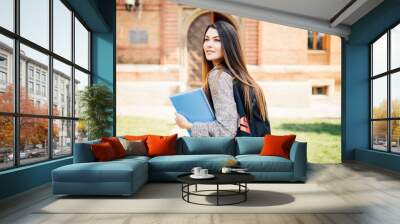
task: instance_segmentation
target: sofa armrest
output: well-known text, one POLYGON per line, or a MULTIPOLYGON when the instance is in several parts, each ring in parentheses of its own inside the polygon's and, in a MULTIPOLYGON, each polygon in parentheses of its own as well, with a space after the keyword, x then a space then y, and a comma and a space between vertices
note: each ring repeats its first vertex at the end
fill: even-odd
POLYGON ((78 163, 95 162, 96 160, 91 150, 91 145, 96 143, 98 142, 91 142, 75 143, 74 146, 73 159, 73 163, 78 163))
POLYGON ((307 166, 307 143, 305 142, 299 142, 295 141, 292 146, 290 152, 290 159, 293 163, 294 169, 293 174, 294 172, 294 180, 297 181, 304 181, 306 180, 307 166))

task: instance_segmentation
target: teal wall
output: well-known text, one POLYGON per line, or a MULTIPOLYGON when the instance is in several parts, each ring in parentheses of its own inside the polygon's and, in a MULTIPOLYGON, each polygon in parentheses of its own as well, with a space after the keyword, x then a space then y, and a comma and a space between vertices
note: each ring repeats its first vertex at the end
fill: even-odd
POLYGON ((92 81, 94 83, 101 83, 107 86, 112 90, 114 98, 114 104, 113 113, 112 122, 113 126, 109 130, 110 134, 114 136, 116 135, 116 105, 115 107, 116 97, 116 52, 115 41, 116 35, 116 24, 115 17, 116 19, 115 1, 99 1, 102 3, 98 5, 99 10, 104 18, 108 18, 105 21, 108 28, 108 32, 93 32, 91 40, 92 42, 92 70, 93 74, 92 81))
POLYGON ((361 19, 351 27, 351 34, 347 40, 342 39, 342 84, 343 88, 342 93, 342 160, 355 160, 393 170, 399 170, 400 163, 399 156, 389 154, 370 150, 369 147, 370 136, 369 109, 370 102, 369 89, 369 44, 381 34, 394 24, 400 22, 400 0, 385 0, 385 1, 361 19))
MULTIPOLYGON (((104 83, 112 90, 115 97, 115 7, 115 1, 111 0, 65 0, 79 15, 79 16, 90 29, 92 33, 91 42, 92 46, 91 59, 92 83, 104 83)), ((51 171, 56 168, 62 166, 72 163, 72 157, 49 161, 42 163, 21 167, 0 172, 0 199, 16 194, 47 183, 51 181, 51 171)), ((112 117, 114 125, 109 129, 111 134, 115 135, 115 106, 114 108, 114 116, 112 117)))
POLYGON ((72 157, 57 160, 47 161, 43 163, 40 163, 0 172, 0 199, 22 192, 41 185, 48 183, 51 179, 51 171, 56 168, 62 166, 67 165, 72 163, 72 157))

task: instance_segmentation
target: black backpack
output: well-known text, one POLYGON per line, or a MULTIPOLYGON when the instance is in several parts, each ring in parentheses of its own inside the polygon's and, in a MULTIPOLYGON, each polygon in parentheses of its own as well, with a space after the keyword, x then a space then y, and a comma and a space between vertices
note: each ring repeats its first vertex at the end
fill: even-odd
POLYGON ((255 93, 253 91, 251 95, 252 101, 252 115, 246 116, 246 112, 244 102, 242 84, 238 80, 234 79, 233 84, 233 91, 237 109, 239 115, 240 123, 237 132, 236 136, 238 137, 242 136, 255 137, 263 137, 267 134, 271 134, 271 130, 269 120, 264 121, 261 117, 257 106, 255 93))

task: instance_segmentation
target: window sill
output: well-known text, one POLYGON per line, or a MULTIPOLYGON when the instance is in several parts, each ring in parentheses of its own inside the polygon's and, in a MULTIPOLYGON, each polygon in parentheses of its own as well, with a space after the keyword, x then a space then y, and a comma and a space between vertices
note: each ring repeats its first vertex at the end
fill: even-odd
POLYGON ((326 50, 320 50, 308 49, 307 52, 309 54, 328 54, 328 51, 326 50))
POLYGON ((41 166, 50 164, 60 162, 66 160, 72 159, 74 157, 72 156, 66 156, 68 157, 63 157, 58 159, 54 159, 46 161, 40 162, 34 164, 24 165, 20 167, 5 169, 7 170, 0 171, 0 176, 3 175, 11 173, 18 172, 41 166))

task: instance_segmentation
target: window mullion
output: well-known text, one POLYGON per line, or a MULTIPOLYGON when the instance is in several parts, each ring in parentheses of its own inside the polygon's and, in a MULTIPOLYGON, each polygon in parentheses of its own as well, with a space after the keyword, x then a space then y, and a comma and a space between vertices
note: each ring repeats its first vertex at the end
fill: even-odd
MULTIPOLYGON (((20 101, 20 80, 19 76, 20 72, 20 46, 19 39, 15 37, 14 42, 14 79, 14 112, 15 112, 14 117, 14 136, 13 134, 14 142, 14 166, 19 166, 20 162, 20 153, 19 155, 20 143, 20 118, 15 115, 15 114, 19 114, 20 110, 19 99, 20 101)), ((19 11, 20 5, 20 0, 14 0, 14 29, 17 35, 19 35, 20 27, 19 11)))
MULTIPOLYGON (((49 116, 48 125, 48 149, 49 155, 48 155, 50 160, 53 159, 53 118, 52 120, 53 112, 53 95, 52 91, 53 87, 53 59, 52 55, 49 55, 49 63, 48 80, 49 86, 48 84, 48 89, 49 95, 48 93, 49 101, 49 108, 48 112, 50 117, 49 116)), ((53 0, 49 0, 49 48, 50 52, 53 52, 53 0)))
MULTIPOLYGON (((72 11, 71 20, 72 25, 72 29, 71 36, 72 34, 71 43, 72 48, 71 50, 72 62, 73 66, 71 68, 72 71, 71 76, 71 90, 72 92, 71 97, 72 99, 71 104, 72 102, 71 109, 71 117, 75 118, 75 18, 75 13, 76 12, 72 11)), ((71 145, 72 155, 74 154, 75 136, 75 128, 77 120, 73 120, 72 123, 71 141, 71 145)))
POLYGON ((370 149, 373 149, 373 143, 374 139, 373 132, 373 120, 372 122, 373 116, 373 81, 372 77, 373 65, 373 56, 372 58, 373 52, 373 48, 371 44, 369 48, 370 50, 369 60, 370 64, 369 69, 370 69, 369 73, 369 77, 370 83, 369 82, 370 87, 369 96, 369 115, 370 121, 369 125, 370 125, 369 129, 370 133, 370 149))
MULTIPOLYGON (((387 94, 388 100, 388 106, 387 104, 388 110, 388 117, 391 118, 392 118, 391 107, 391 73, 387 74, 387 80, 388 90, 387 94)), ((390 69, 390 29, 387 33, 387 71, 391 70, 390 69)), ((388 148, 388 152, 391 152, 392 138, 391 140, 392 126, 392 121, 391 119, 388 123, 388 142, 389 140, 388 148)))

